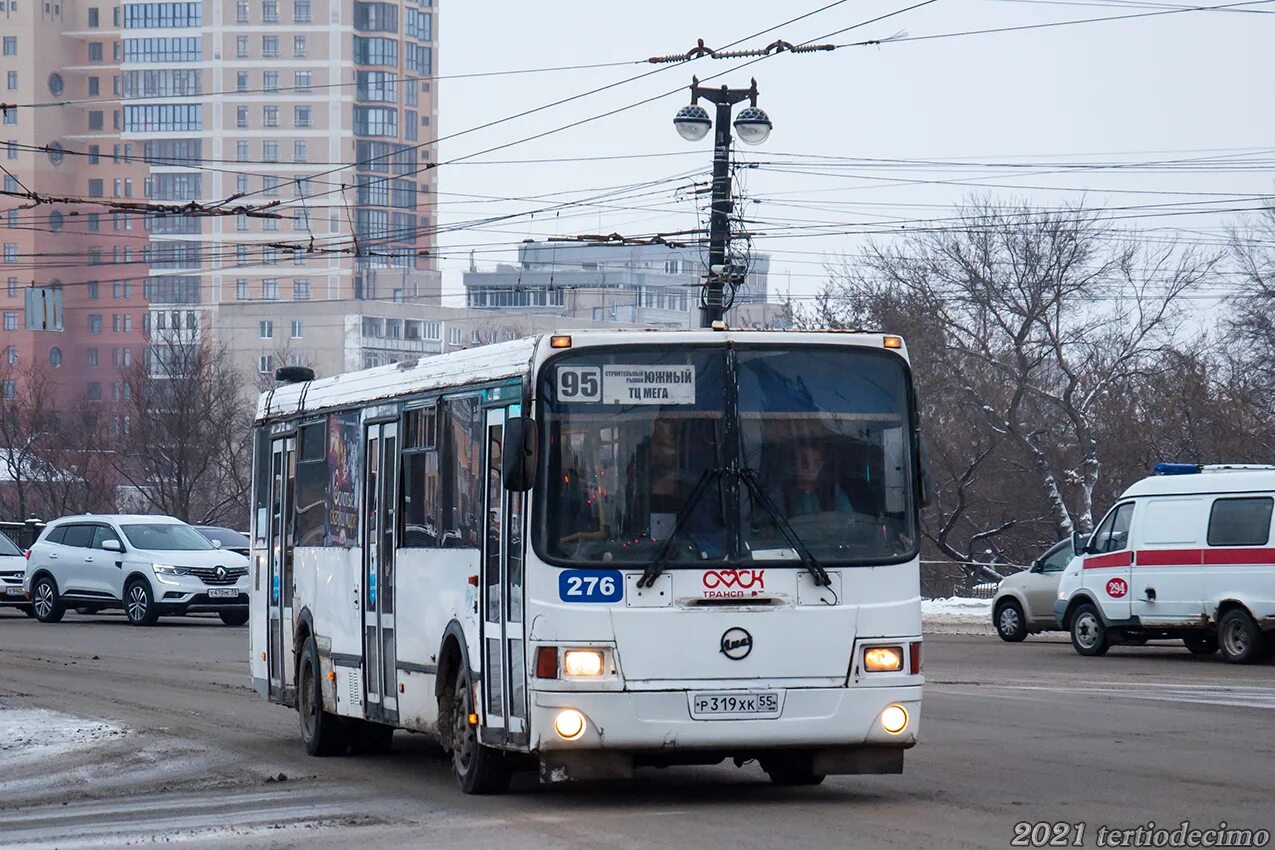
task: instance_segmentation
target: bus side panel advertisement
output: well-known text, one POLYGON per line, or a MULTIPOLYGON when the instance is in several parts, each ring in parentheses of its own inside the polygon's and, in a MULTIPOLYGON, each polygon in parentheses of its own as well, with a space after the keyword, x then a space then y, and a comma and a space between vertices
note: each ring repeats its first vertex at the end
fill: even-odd
POLYGON ((330 415, 328 443, 329 497, 326 525, 327 546, 348 548, 358 546, 358 496, 360 476, 360 423, 359 414, 330 415))

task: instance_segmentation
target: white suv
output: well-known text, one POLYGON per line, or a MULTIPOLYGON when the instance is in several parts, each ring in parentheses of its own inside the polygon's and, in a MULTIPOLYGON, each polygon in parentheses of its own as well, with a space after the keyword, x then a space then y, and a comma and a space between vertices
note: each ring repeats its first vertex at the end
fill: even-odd
POLYGON ((44 623, 61 621, 67 607, 89 613, 108 608, 122 608, 133 625, 152 625, 160 615, 205 611, 216 612, 227 625, 242 625, 248 621, 249 561, 241 555, 222 550, 182 521, 166 516, 122 515, 83 515, 60 519, 47 526, 30 551, 26 564, 25 583, 37 619, 44 623))
POLYGON ((30 615, 31 611, 23 584, 26 564, 22 552, 8 536, 0 531, 0 607, 16 606, 30 615))

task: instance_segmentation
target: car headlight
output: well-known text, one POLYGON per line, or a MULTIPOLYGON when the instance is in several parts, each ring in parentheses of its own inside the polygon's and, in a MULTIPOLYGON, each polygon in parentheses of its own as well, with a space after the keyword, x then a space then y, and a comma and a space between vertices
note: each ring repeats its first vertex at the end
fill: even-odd
POLYGON ((189 569, 185 567, 181 567, 156 563, 152 563, 152 567, 155 572, 160 575, 175 576, 189 575, 189 569))
POLYGON ((863 657, 865 670, 869 672, 884 672, 899 671, 903 669, 903 651, 901 646, 874 646, 865 648, 863 657))

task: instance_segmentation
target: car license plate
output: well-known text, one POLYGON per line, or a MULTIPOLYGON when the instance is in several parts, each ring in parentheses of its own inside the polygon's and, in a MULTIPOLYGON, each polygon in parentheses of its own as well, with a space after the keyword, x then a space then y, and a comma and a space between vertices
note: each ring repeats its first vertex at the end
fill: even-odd
POLYGON ((696 692, 691 694, 691 716, 696 719, 707 719, 727 717, 772 718, 780 716, 780 704, 779 691, 729 691, 727 692, 696 692))
POLYGON ((239 593, 238 589, 234 588, 214 588, 207 591, 209 598, 233 598, 238 597, 239 593))
POLYGON ((25 595, 23 588, 20 586, 9 586, 4 588, 5 596, 21 596, 25 595))

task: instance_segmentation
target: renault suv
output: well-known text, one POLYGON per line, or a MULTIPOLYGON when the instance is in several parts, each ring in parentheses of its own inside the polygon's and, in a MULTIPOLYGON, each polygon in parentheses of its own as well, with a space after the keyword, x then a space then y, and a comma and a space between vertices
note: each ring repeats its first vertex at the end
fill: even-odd
POLYGON ((22 552, 6 534, 0 531, 0 607, 9 606, 16 606, 30 615, 31 611, 23 584, 26 564, 22 552))
POLYGON ((162 516, 128 515, 83 515, 60 519, 48 525, 29 552, 24 583, 37 619, 42 622, 59 622, 68 607, 81 610, 123 609, 131 624, 152 625, 160 615, 179 615, 194 612, 216 612, 226 625, 242 625, 248 621, 248 559, 238 554, 226 551, 178 519, 162 516))

